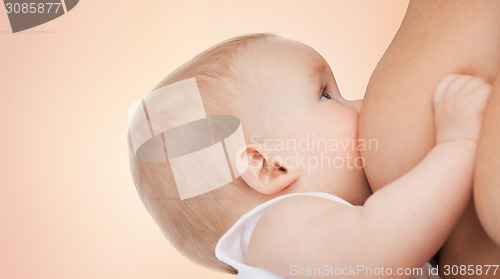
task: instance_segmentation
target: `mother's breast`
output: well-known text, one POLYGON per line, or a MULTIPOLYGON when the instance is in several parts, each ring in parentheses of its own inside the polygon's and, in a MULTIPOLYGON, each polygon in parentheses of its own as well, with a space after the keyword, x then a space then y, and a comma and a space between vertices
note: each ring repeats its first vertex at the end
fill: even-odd
MULTIPOLYGON (((412 1, 398 33, 374 71, 368 86, 360 116, 359 138, 366 140, 378 140, 377 149, 361 151, 366 163, 365 170, 369 182, 374 192, 401 176, 420 162, 434 145, 434 127, 432 101, 433 89, 440 79, 449 73, 462 73, 481 77, 492 83, 500 69, 500 0, 483 0, 457 1, 412 1)), ((468 210, 442 251, 441 259, 442 263, 453 264, 500 262, 500 249, 490 241, 479 224, 473 206, 469 206, 468 210)))
POLYGON ((460 73, 478 76, 492 82, 500 69, 500 1, 495 0, 485 1, 458 1, 419 1, 411 2, 401 28, 376 68, 369 83, 360 116, 360 138, 378 140, 378 150, 370 150, 362 153, 366 160, 366 172, 373 189, 377 190, 415 166, 434 145, 434 129, 431 97, 435 86, 440 79, 449 73, 460 73))

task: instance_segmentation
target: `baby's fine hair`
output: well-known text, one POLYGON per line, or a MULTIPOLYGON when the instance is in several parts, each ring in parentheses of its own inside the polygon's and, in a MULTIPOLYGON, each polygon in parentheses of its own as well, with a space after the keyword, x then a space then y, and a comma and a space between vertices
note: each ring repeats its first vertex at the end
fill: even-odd
MULTIPOLYGON (((241 179, 233 181, 231 187, 225 186, 202 195, 184 200, 180 199, 171 168, 168 162, 146 162, 136 159, 133 149, 129 132, 128 136, 130 168, 137 191, 144 205, 171 244, 184 255, 198 263, 211 268, 232 273, 237 273, 234 269, 218 260, 215 256, 215 247, 219 239, 233 224, 224 215, 235 210, 238 206, 234 200, 234 196, 243 185, 241 179)), ((195 77, 199 86, 205 110, 208 114, 219 114, 236 115, 237 106, 233 105, 237 93, 227 89, 226 83, 238 81, 241 69, 236 66, 238 58, 253 45, 276 35, 266 33, 257 33, 232 38, 222 42, 203 52, 178 68, 159 83, 155 89, 189 78, 195 77)))

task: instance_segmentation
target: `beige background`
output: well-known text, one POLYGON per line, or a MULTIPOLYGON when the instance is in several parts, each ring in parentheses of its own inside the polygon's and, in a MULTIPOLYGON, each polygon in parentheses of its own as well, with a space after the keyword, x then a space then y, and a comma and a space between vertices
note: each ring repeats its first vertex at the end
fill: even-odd
POLYGON ((343 94, 349 98, 361 98, 371 72, 395 33, 403 17, 407 4, 407 0, 360 1, 185 1, 106 1, 83 1, 66 15, 48 23, 20 33, 12 34, 4 9, 0 7, 0 146, 2 150, 0 160, 0 278, 73 278, 121 278, 231 278, 195 265, 178 254, 163 237, 142 205, 135 191, 128 169, 126 139, 128 106, 151 89, 170 71, 204 49, 228 37, 253 32, 274 32, 307 43, 320 52, 331 65, 343 94))

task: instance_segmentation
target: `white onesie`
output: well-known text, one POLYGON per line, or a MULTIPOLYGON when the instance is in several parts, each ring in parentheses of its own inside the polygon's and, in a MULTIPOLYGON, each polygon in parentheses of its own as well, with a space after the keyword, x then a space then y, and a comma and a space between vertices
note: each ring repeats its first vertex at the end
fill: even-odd
MULTIPOLYGON (((264 269, 251 266, 244 264, 244 259, 251 236, 258 221, 267 208, 273 204, 285 198, 293 196, 314 196, 329 199, 335 202, 338 202, 348 206, 352 206, 350 203, 336 196, 330 194, 317 192, 311 193, 296 193, 283 195, 268 201, 254 208, 239 219, 221 238, 218 242, 215 251, 216 257, 221 261, 229 265, 238 271, 237 279, 283 279, 287 278, 264 269)), ((414 276, 413 279, 439 279, 439 276, 433 275, 434 276, 424 275, 422 276, 414 276)), ((428 262, 423 268, 424 272, 428 269, 428 262)), ((334 274, 326 277, 335 278, 334 274)))

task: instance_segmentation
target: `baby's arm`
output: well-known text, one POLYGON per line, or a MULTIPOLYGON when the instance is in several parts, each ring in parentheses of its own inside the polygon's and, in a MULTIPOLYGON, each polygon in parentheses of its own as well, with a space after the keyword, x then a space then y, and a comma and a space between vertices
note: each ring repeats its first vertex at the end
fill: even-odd
MULTIPOLYGON (((301 278, 295 274, 299 267, 312 268, 327 265, 342 268, 349 268, 349 266, 366 265, 376 268, 391 267, 395 272, 397 268, 420 267, 435 253, 444 242, 463 211, 470 197, 475 150, 484 108, 490 92, 490 87, 482 80, 466 76, 453 75, 445 78, 436 88, 434 101, 437 144, 419 165, 403 176, 371 196, 362 207, 347 207, 324 199, 313 197, 291 197, 277 203, 268 209, 260 219, 254 231, 245 260, 248 264, 264 268, 287 277, 301 278)), ((362 273, 340 276, 344 278, 368 278, 362 273)), ((315 276, 303 276, 307 278, 323 278, 326 274, 315 276)), ((412 276, 393 276, 385 277, 396 278, 408 278, 412 276)))

